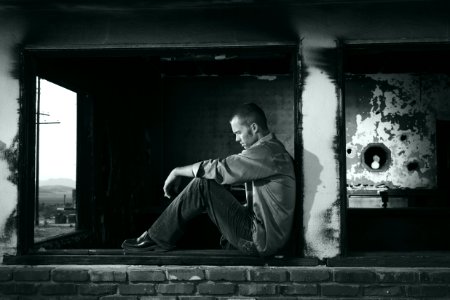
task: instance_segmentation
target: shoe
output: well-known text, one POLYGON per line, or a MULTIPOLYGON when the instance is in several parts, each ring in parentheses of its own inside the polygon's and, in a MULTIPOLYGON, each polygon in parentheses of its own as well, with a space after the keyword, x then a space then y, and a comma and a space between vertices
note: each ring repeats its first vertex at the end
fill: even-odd
POLYGON ((161 251, 167 251, 155 243, 149 236, 147 231, 145 231, 140 237, 132 239, 128 239, 123 242, 122 245, 122 249, 123 247, 125 253, 130 252, 134 252, 134 253, 138 252, 161 251))
POLYGON ((222 249, 227 250, 237 250, 237 248, 236 248, 222 235, 220 238, 220 242, 219 242, 222 249))

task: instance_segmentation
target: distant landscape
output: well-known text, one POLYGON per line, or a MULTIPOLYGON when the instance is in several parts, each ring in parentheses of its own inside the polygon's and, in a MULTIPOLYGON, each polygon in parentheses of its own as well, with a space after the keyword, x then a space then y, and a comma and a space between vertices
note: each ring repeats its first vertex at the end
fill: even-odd
POLYGON ((76 181, 72 179, 66 178, 51 178, 53 179, 41 180, 39 182, 39 186, 57 186, 57 185, 70 187, 75 188, 76 184, 76 181))
POLYGON ((39 189, 39 203, 50 204, 59 204, 59 203, 63 204, 64 202, 64 194, 66 197, 65 202, 72 202, 72 192, 73 188, 65 186, 41 186, 39 189))
POLYGON ((51 180, 40 181, 39 186, 39 204, 64 204, 64 195, 66 196, 65 203, 72 203, 72 192, 75 187, 75 181, 68 179, 49 179, 51 180))
POLYGON ((35 241, 40 241, 60 235, 69 233, 75 231, 76 222, 65 220, 61 222, 61 218, 63 215, 67 215, 75 213, 75 210, 71 210, 77 205, 73 202, 72 195, 76 185, 74 180, 66 179, 49 179, 51 180, 39 181, 39 225, 35 226, 35 230, 34 235, 35 241))

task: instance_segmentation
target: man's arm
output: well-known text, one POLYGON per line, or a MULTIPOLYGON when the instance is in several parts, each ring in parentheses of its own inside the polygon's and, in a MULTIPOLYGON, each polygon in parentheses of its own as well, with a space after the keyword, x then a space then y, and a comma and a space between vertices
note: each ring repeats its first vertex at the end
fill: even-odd
POLYGON ((168 198, 171 198, 173 194, 173 189, 178 186, 180 178, 181 177, 195 177, 194 170, 194 166, 195 164, 191 165, 190 165, 179 167, 174 168, 170 173, 165 181, 163 189, 164 191, 164 196, 168 198))
POLYGON ((248 149, 239 154, 232 155, 222 159, 211 159, 202 162, 200 167, 196 176, 207 179, 214 179, 217 183, 234 185, 270 177, 278 173, 281 166, 279 165, 285 160, 277 157, 279 154, 274 153, 263 147, 258 147, 256 148, 248 149))

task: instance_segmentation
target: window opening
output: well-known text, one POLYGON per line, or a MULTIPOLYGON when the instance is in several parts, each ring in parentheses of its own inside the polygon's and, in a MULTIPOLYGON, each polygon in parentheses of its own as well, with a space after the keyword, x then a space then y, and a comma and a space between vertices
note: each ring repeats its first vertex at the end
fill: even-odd
MULTIPOLYGON (((19 219, 22 229, 19 235, 22 253, 73 249, 81 253, 87 249, 119 250, 124 239, 136 236, 149 227, 168 204, 162 193, 163 182, 172 167, 198 160, 240 152, 228 123, 230 109, 243 100, 256 102, 268 112, 271 128, 295 158, 298 147, 298 134, 295 130, 297 97, 294 81, 296 48, 291 45, 274 49, 259 48, 225 49, 200 49, 197 55, 180 51, 150 50, 145 56, 141 53, 122 55, 107 51, 100 57, 96 51, 83 53, 66 51, 42 55, 31 50, 27 55, 25 90, 35 93, 26 93, 25 102, 29 108, 24 114, 32 121, 26 126, 35 126, 34 130, 22 131, 22 135, 29 143, 22 146, 24 162, 35 166, 35 174, 27 174, 23 166, 21 171, 26 180, 20 185, 22 209, 28 217, 19 219), (49 186, 43 182, 54 178, 70 178, 71 184, 63 183, 69 188, 59 191, 58 202, 51 207, 45 193, 49 186), (61 103, 61 110, 70 111, 73 129, 70 134, 66 133, 61 137, 52 133, 50 143, 45 137, 46 132, 69 122, 69 118, 60 116, 55 110, 61 103), (47 174, 60 155, 65 157, 64 163, 71 162, 75 168, 71 175, 64 173, 47 174), (66 148, 56 149, 69 134, 72 141, 63 143, 66 148), (50 103, 52 93, 64 93, 56 100, 50 103), (216 59, 218 51, 226 59, 216 59), (49 145, 53 146, 49 151, 44 148, 49 145), (35 149, 31 149, 28 144, 35 145, 35 149), (203 145, 215 145, 214 149, 203 145)), ((206 215, 194 220, 179 243, 179 249, 219 249, 219 237, 206 215)), ((242 188, 232 186, 230 191, 242 197, 242 188)), ((73 166, 62 168, 68 172, 73 166)))
POLYGON ((74 232, 77 224, 76 201, 76 170, 77 98, 76 93, 36 76, 37 85, 36 104, 36 190, 34 241, 39 242, 54 237, 74 232))
POLYGON ((450 226, 447 220, 450 215, 449 190, 448 184, 442 184, 448 177, 445 157, 449 147, 443 132, 448 135, 441 120, 450 119, 450 111, 447 104, 450 82, 450 70, 447 63, 450 49, 448 45, 428 44, 402 45, 384 44, 380 45, 348 45, 344 47, 344 66, 346 145, 346 183, 347 203, 346 236, 349 253, 364 251, 433 251, 450 250, 450 242, 443 237, 450 233, 450 226), (418 64, 409 64, 416 60, 418 64))

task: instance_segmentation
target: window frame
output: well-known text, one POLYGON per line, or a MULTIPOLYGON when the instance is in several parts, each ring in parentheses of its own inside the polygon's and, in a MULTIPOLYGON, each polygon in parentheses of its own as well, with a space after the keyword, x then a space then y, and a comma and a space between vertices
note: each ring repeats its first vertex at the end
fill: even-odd
MULTIPOLYGON (((253 259, 247 256, 236 253, 227 253, 217 250, 193 251, 175 251, 168 255, 153 254, 141 256, 123 256, 122 250, 88 249, 72 250, 68 249, 54 250, 39 253, 34 250, 41 242, 34 242, 34 229, 36 189, 35 177, 36 109, 35 105, 36 97, 36 77, 38 73, 37 66, 38 60, 43 57, 60 56, 68 57, 72 55, 79 57, 103 54, 117 56, 146 54, 159 55, 175 55, 187 53, 191 55, 198 53, 211 53, 235 51, 265 50, 275 54, 279 51, 289 52, 292 56, 292 69, 294 94, 294 143, 295 167, 298 172, 297 185, 297 204, 296 213, 297 217, 293 228, 290 250, 294 253, 292 257, 288 258, 280 256, 269 264, 317 265, 317 259, 311 258, 303 258, 302 202, 303 186, 303 177, 300 173, 302 144, 301 131, 301 94, 303 75, 301 41, 292 42, 269 44, 253 43, 234 45, 222 44, 218 45, 194 46, 186 45, 160 46, 129 48, 45 49, 25 47, 21 52, 19 139, 19 164, 17 228, 18 228, 17 256, 5 256, 4 263, 44 263, 49 262, 60 263, 77 261, 81 262, 110 263, 115 261, 121 263, 128 262, 149 264, 158 261, 171 264, 179 264, 185 262, 196 265, 195 260, 201 263, 230 264, 230 254, 236 264, 267 264, 270 260, 259 258, 253 259), (104 255, 113 256, 110 260, 104 260, 104 255)), ((76 90, 78 99, 77 122, 81 128, 77 129, 77 197, 93 198, 93 176, 79 177, 79 174, 93 174, 88 171, 92 166, 80 163, 83 159, 80 155, 88 156, 92 154, 92 140, 79 138, 88 134, 92 124, 88 124, 89 118, 80 119, 80 111, 88 109, 88 95, 79 94, 76 90), (86 149, 90 151, 79 151, 80 147, 86 149)), ((92 206, 85 200, 77 201, 77 211, 80 210, 77 231, 66 236, 89 235, 93 222, 93 213, 89 210, 92 206)), ((61 236, 49 239, 59 240, 61 236)))
MULTIPOLYGON (((36 214, 37 195, 36 176, 36 156, 38 152, 36 148, 37 135, 36 125, 37 121, 36 98, 37 85, 36 84, 36 78, 39 78, 36 64, 38 54, 42 51, 24 49, 22 52, 22 74, 20 84, 20 100, 21 104, 20 108, 19 125, 18 192, 17 235, 18 233, 17 251, 18 255, 23 255, 32 252, 32 249, 49 242, 60 240, 65 237, 70 238, 77 235, 82 236, 88 234, 92 222, 89 217, 92 213, 86 203, 81 203, 81 208, 77 208, 77 227, 75 232, 49 238, 43 241, 34 242, 34 230, 36 214)), ((78 104, 77 111, 77 189, 82 186, 77 192, 78 195, 85 194, 92 188, 93 183, 92 178, 86 178, 86 176, 79 176, 79 174, 89 174, 89 172, 78 172, 78 170, 87 170, 92 164, 81 164, 80 156, 85 156, 92 152, 92 145, 87 138, 89 127, 85 122, 90 118, 78 113, 83 110, 86 113, 87 105, 87 101, 81 101, 84 95, 77 93, 77 102, 78 104), (81 148, 86 149, 90 149, 90 152, 83 151, 79 151, 81 148), (81 180, 83 184, 78 183, 81 180)))

